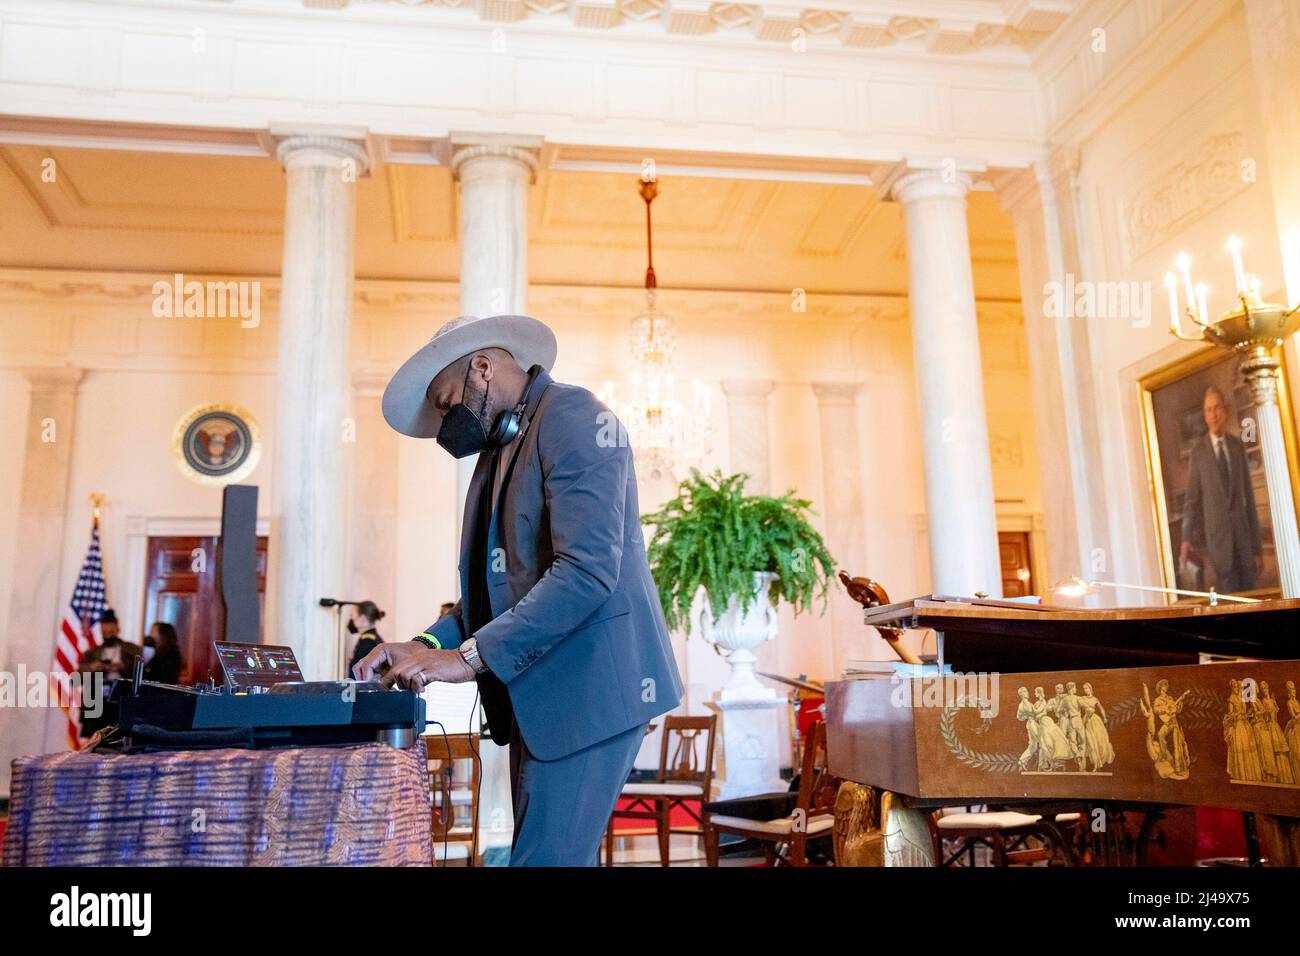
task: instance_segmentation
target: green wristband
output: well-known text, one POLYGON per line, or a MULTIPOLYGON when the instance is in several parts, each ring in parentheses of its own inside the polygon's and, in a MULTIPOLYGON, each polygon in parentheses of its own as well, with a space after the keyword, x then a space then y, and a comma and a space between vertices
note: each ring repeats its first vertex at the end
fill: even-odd
POLYGON ((434 636, 427 632, 423 632, 412 639, 422 644, 431 649, 443 649, 439 640, 434 636))

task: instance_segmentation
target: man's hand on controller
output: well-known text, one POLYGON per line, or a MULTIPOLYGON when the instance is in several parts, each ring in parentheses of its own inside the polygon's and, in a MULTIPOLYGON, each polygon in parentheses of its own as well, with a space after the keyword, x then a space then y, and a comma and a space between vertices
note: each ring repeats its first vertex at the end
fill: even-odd
POLYGON ((353 677, 360 681, 378 680, 385 687, 396 686, 421 693, 432 682, 460 683, 475 679, 475 672, 459 651, 452 649, 443 650, 429 648, 420 642, 383 643, 356 665, 353 670, 353 677))

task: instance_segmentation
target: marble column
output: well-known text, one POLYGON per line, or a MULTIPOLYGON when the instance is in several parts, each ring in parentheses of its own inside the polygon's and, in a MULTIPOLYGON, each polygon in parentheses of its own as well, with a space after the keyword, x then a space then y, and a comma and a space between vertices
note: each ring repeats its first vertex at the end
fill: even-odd
POLYGON ((743 472, 751 476, 746 485, 747 494, 771 494, 768 400, 774 384, 770 381, 748 380, 723 380, 720 385, 726 399, 728 422, 730 466, 733 473, 743 472))
POLYGON ((903 205, 906 224, 913 345, 921 414, 933 592, 947 594, 1001 596, 1001 580, 989 444, 967 224, 965 196, 972 182, 966 173, 935 169, 906 170, 890 185, 890 194, 903 205))
POLYGON ((368 155, 362 140, 293 130, 279 137, 277 155, 286 172, 286 202, 278 340, 274 486, 270 547, 273 623, 267 639, 293 647, 308 680, 340 677, 343 664, 333 615, 317 606, 320 597, 339 597, 346 588, 346 485, 351 445, 343 439, 349 396, 348 356, 352 301, 356 179, 368 170, 368 155))
POLYGON ((383 420, 381 398, 390 374, 388 370, 363 370, 353 375, 355 435, 349 551, 348 597, 373 601, 390 615, 380 631, 391 634, 396 598, 396 568, 398 541, 398 477, 399 435, 383 420))
MULTIPOLYGON (((862 387, 856 383, 827 382, 811 385, 818 404, 823 481, 823 500, 815 506, 824 519, 826 544, 839 569, 847 569, 850 574, 872 576, 876 573, 866 566, 865 515, 862 492, 863 478, 859 421, 857 402, 862 387)), ((832 636, 830 667, 824 672, 835 677, 842 673, 848 660, 868 658, 879 641, 867 641, 859 607, 841 593, 833 595, 830 605, 832 636)))
POLYGON ((1001 193, 1001 201, 1013 220, 1028 349, 1046 531, 1046 579, 1041 586, 1074 576, 1108 579, 1116 576, 1106 549, 1106 510, 1100 497, 1101 451, 1093 398, 1090 329, 1087 318, 1072 316, 1065 308, 1052 315, 1043 291, 1052 282, 1065 289, 1069 276, 1081 273, 1074 236, 1074 155, 1058 151, 1052 158, 1010 177, 1001 193))
MULTIPOLYGON (((450 169, 460 185, 459 233, 461 259, 460 274, 461 314, 483 316, 527 312, 527 262, 528 192, 539 168, 542 140, 537 137, 452 133, 450 169)), ((464 502, 477 455, 457 461, 457 530, 461 528, 464 502)))
MULTIPOLYGON (((56 631, 60 614, 63 550, 78 387, 84 372, 78 368, 44 368, 27 370, 30 393, 15 529, 19 550, 14 560, 8 626, 0 641, 4 641, 2 660, 5 672, 17 675, 22 668, 29 674, 49 672, 53 663, 56 631)), ((4 707, 0 732, 0 793, 8 794, 12 758, 45 750, 46 726, 54 714, 63 719, 57 708, 30 708, 4 707)))
POLYGON ((1282 596, 1287 599, 1300 597, 1300 541, 1279 407, 1278 362, 1270 357, 1261 358, 1252 354, 1242 365, 1243 374, 1253 393, 1259 425, 1259 438, 1265 467, 1267 491, 1273 524, 1273 532, 1282 596))

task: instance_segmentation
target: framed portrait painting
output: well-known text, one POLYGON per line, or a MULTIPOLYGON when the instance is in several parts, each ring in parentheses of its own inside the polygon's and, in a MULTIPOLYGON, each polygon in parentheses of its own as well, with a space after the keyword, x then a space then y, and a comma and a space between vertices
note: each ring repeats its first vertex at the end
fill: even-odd
MULTIPOLYGON (((1243 356, 1212 347, 1193 354, 1139 381, 1143 427, 1163 578, 1165 587, 1263 598, 1280 596, 1280 579, 1255 401, 1241 374, 1243 356)), ((1295 427, 1284 361, 1279 382, 1279 403, 1293 495, 1300 502, 1295 427)))

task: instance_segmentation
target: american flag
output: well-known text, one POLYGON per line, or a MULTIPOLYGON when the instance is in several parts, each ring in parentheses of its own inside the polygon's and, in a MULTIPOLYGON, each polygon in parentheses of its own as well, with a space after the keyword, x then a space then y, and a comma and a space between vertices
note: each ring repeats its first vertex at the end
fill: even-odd
MULTIPOLYGON (((102 564, 98 518, 93 521, 90 545, 69 605, 64 610, 56 639, 54 676, 61 687, 71 686, 71 678, 78 670, 82 654, 99 644, 102 640, 99 627, 100 621, 108 606, 102 564)), ((78 699, 66 694, 59 694, 60 705, 67 718, 67 734, 71 749, 79 750, 79 717, 78 699)))

